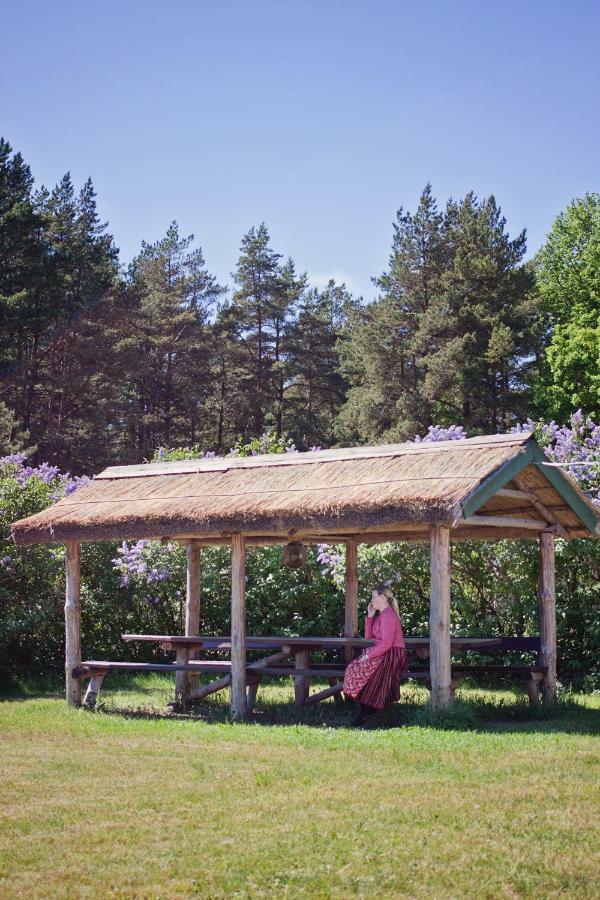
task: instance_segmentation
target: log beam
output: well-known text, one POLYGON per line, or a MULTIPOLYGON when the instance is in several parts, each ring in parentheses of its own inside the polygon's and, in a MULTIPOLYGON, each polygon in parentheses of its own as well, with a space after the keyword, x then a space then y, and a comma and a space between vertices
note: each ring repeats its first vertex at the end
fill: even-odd
POLYGON ((459 525, 487 526, 507 528, 531 529, 540 531, 546 528, 549 524, 545 521, 523 517, 516 517, 497 515, 483 515, 475 514, 475 515, 456 521, 459 525))
POLYGON ((441 710, 450 706, 452 702, 451 671, 450 612, 450 531, 447 526, 435 524, 431 527, 430 544, 430 673, 431 685, 431 703, 434 710, 441 710))
MULTIPOLYGON (((291 648, 287 645, 283 645, 281 650, 269 656, 248 665, 246 678, 248 686, 253 686, 259 682, 261 677, 260 670, 267 667, 275 665, 282 661, 291 655, 291 648)), ((228 674, 194 690, 188 698, 189 702, 198 702, 213 693, 231 686, 231 674, 228 674)))
POLYGON ((66 581, 65 602, 64 610, 65 616, 65 664, 66 700, 68 705, 77 707, 81 706, 81 679, 73 676, 73 669, 81 665, 81 613, 80 590, 81 581, 80 570, 80 544, 76 541, 67 541, 65 556, 66 581))
POLYGON ((246 715, 247 706, 246 689, 246 645, 245 554, 244 536, 238 532, 231 535, 231 570, 232 574, 231 597, 231 714, 233 719, 243 719, 246 715))
POLYGON ((329 680, 334 682, 329 687, 309 696, 305 701, 305 705, 315 704, 331 697, 333 697, 336 702, 343 702, 341 699, 341 695, 343 688, 343 682, 332 679, 329 680))
POLYGON ((544 533, 540 535, 539 552, 539 566, 538 595, 540 630, 540 664, 546 667, 546 671, 542 686, 543 699, 545 703, 553 703, 556 699, 556 668, 557 660, 556 637, 555 559, 555 540, 552 534, 544 533))
POLYGON ((549 510, 532 492, 527 491, 527 487, 521 476, 517 475, 513 480, 525 492, 527 492, 531 503, 544 520, 551 524, 556 526, 559 536, 564 540, 569 540, 570 536, 556 514, 549 510))

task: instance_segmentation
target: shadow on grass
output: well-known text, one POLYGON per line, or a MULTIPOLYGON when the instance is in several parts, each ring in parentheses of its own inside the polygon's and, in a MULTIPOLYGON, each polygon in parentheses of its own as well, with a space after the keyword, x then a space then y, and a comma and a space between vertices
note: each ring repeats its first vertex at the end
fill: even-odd
MULTIPOLYGON (((484 691, 465 690, 449 711, 442 714, 432 712, 428 702, 428 695, 423 691, 414 692, 406 688, 399 702, 374 716, 361 730, 388 730, 406 727, 417 727, 493 733, 519 732, 526 733, 553 733, 600 735, 600 710, 587 706, 580 700, 568 696, 560 699, 553 708, 531 706, 526 699, 520 700, 488 690, 484 691)), ((270 727, 302 725, 317 728, 349 729, 357 710, 357 704, 347 701, 337 704, 331 700, 313 706, 295 707, 291 701, 268 697, 258 702, 254 713, 246 719, 251 724, 270 727)), ((168 711, 120 702, 116 694, 99 703, 99 711, 104 714, 140 718, 164 718, 211 723, 231 723, 228 704, 222 700, 214 700, 195 705, 188 712, 168 711)))
MULTIPOLYGON (((388 730, 406 727, 417 727, 488 733, 552 733, 600 735, 600 709, 586 703, 584 695, 563 695, 553 707, 531 706, 526 698, 510 691, 466 686, 460 690, 454 706, 443 714, 432 712, 428 702, 428 691, 408 681, 403 688, 400 701, 372 718, 361 730, 388 730)), ((167 705, 172 698, 173 684, 169 677, 157 676, 116 674, 106 681, 97 710, 104 715, 132 718, 231 723, 228 704, 229 692, 224 691, 185 712, 177 712, 167 705)), ((292 704, 288 682, 274 680, 260 687, 255 712, 246 720, 252 724, 269 727, 300 725, 317 728, 349 729, 358 708, 355 703, 344 701, 336 703, 331 699, 316 705, 297 708, 292 704)), ((14 702, 45 699, 60 699, 64 696, 56 681, 50 682, 22 683, 3 693, 2 699, 14 702)))

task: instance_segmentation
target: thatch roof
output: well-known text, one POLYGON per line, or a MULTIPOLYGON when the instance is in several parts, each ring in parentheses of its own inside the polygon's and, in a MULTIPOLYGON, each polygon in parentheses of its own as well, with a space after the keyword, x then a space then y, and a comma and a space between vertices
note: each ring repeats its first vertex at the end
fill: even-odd
MULTIPOLYGON (((595 510, 566 474, 550 465, 532 436, 525 434, 507 434, 436 443, 384 445, 243 458, 232 457, 106 468, 92 483, 40 513, 14 523, 13 534, 19 544, 60 541, 150 538, 210 538, 224 543, 232 530, 265 537, 345 535, 355 532, 392 532, 399 528, 419 536, 434 522, 450 522, 466 537, 476 528, 478 536, 485 536, 490 524, 472 522, 473 513, 540 520, 536 499, 550 512, 546 524, 553 522, 571 536, 587 536, 599 529, 595 510)), ((506 519, 506 535, 532 536, 532 527, 516 527, 506 519)), ((497 526, 492 522, 491 535, 500 536, 497 526)))

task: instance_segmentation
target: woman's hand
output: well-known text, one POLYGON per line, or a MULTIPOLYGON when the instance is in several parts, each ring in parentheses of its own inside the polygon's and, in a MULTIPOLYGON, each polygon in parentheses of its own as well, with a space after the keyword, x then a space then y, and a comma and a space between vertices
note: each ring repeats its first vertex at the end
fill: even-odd
POLYGON ((367 612, 367 614, 369 618, 373 618, 375 615, 375 609, 372 602, 369 602, 367 612))

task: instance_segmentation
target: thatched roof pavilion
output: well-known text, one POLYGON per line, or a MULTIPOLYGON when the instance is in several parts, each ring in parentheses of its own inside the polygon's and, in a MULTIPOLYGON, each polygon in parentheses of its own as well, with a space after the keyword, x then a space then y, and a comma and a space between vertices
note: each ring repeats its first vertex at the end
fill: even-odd
MULTIPOLYGON (((67 669, 80 659, 79 612, 79 542, 86 541, 150 538, 187 542, 190 572, 198 572, 201 546, 229 543, 232 547, 232 643, 233 713, 243 715, 245 614, 244 583, 244 546, 274 543, 340 541, 347 545, 345 635, 355 636, 357 629, 356 544, 389 541, 431 541, 431 660, 432 702, 439 707, 449 702, 450 660, 449 624, 451 540, 517 538, 540 539, 540 604, 543 656, 548 666, 547 695, 552 697, 555 680, 554 539, 600 536, 598 512, 566 473, 547 458, 531 434, 506 434, 435 443, 412 443, 238 458, 233 457, 112 467, 95 476, 92 483, 40 513, 14 523, 13 532, 16 543, 67 542, 67 669)), ((188 634, 198 628, 198 576, 188 577, 188 634)), ((70 698, 77 700, 77 687, 70 683, 70 698)))

